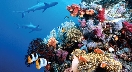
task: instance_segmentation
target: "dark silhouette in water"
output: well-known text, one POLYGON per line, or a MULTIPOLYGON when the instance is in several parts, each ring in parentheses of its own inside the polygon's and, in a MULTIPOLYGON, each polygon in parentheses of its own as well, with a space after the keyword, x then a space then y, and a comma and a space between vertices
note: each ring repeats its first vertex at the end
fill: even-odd
POLYGON ((49 4, 44 2, 41 2, 31 7, 24 11, 12 11, 15 12, 23 14, 22 15, 22 19, 25 15, 25 13, 33 12, 39 10, 44 10, 42 12, 46 11, 45 10, 58 4, 58 2, 53 2, 49 4))

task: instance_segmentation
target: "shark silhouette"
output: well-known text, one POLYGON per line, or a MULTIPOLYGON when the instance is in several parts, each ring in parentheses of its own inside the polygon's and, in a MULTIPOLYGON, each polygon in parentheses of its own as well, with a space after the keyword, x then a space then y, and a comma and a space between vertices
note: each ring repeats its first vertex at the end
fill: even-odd
POLYGON ((36 26, 34 25, 30 22, 30 24, 25 25, 21 26, 18 24, 17 23, 18 28, 19 28, 31 29, 32 30, 28 33, 30 33, 34 31, 41 31, 43 29, 39 28, 39 25, 36 26))
POLYGON ((46 11, 45 10, 58 4, 58 2, 52 2, 48 4, 49 3, 42 2, 40 2, 35 5, 29 8, 25 11, 12 11, 15 12, 23 14, 22 15, 22 19, 25 15, 25 13, 33 12, 39 10, 44 10, 42 12, 46 11))

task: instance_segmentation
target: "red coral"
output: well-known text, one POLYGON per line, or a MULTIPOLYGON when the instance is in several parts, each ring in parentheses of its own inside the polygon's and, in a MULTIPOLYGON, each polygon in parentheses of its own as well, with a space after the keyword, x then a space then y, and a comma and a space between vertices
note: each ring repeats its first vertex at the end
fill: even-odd
POLYGON ((98 11, 98 16, 97 16, 100 22, 104 22, 105 18, 105 9, 103 7, 102 9, 98 11))
POLYGON ((132 32, 132 24, 126 21, 123 22, 125 28, 131 32, 132 32))
POLYGON ((80 6, 76 4, 72 4, 71 6, 67 6, 67 10, 70 12, 71 16, 73 16, 74 17, 78 15, 80 8, 80 6))

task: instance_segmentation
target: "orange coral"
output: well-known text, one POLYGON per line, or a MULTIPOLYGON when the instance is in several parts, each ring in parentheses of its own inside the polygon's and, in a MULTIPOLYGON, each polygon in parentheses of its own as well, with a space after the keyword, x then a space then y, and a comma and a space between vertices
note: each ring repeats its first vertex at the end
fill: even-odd
POLYGON ((51 46, 55 48, 56 48, 57 40, 53 37, 51 37, 48 41, 48 46, 50 47, 51 46))
POLYGON ((94 10, 92 9, 88 10, 86 10, 86 14, 91 15, 95 14, 94 13, 94 10))

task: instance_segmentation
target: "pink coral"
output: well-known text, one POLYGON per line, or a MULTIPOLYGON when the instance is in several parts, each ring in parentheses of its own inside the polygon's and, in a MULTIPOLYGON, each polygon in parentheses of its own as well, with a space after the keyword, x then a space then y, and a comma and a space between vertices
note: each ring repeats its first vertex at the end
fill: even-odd
POLYGON ((94 34, 99 38, 103 39, 104 37, 104 36, 101 29, 98 27, 97 26, 94 30, 94 34))
POLYGON ((82 27, 86 27, 86 20, 84 18, 81 22, 81 20, 77 20, 80 22, 81 26, 82 27))

